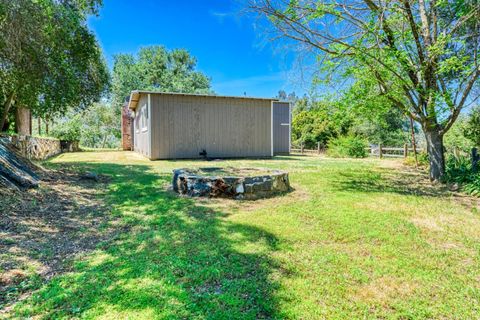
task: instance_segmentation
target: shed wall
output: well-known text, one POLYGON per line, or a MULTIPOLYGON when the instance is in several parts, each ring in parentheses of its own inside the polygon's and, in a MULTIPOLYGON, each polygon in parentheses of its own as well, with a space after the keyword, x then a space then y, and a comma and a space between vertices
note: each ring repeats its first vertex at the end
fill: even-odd
POLYGON ((134 150, 139 153, 147 157, 151 157, 150 146, 149 131, 148 118, 152 116, 148 113, 148 96, 143 94, 139 101, 137 109, 135 110, 134 125, 134 150))
POLYGON ((152 125, 151 132, 152 136, 151 159, 186 158, 199 158, 201 150, 206 150, 208 157, 228 158, 233 157, 266 157, 271 156, 271 102, 267 100, 243 99, 228 98, 151 94, 152 125))

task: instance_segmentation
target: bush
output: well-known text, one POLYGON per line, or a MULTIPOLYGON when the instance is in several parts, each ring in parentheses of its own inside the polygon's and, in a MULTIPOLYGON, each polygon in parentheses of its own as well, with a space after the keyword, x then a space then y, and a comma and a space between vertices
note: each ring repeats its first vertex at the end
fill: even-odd
POLYGON ((52 136, 60 140, 73 141, 79 141, 81 137, 81 119, 78 117, 73 117, 73 118, 63 122, 59 123, 53 128, 51 132, 52 136))
MULTIPOLYGON (((424 168, 429 166, 429 157, 427 152, 420 152, 418 153, 417 154, 418 166, 424 168)), ((406 159, 404 159, 403 163, 408 166, 415 166, 416 164, 415 159, 413 155, 409 155, 406 159)))
POLYGON ((472 111, 468 119, 466 124, 464 133, 465 137, 471 140, 475 146, 480 146, 480 106, 476 106, 472 111))
POLYGON ((344 157, 361 158, 365 158, 367 155, 366 147, 367 147, 365 140, 361 138, 355 136, 349 135, 351 136, 342 136, 333 139, 329 141, 328 146, 327 155, 334 157, 344 157))
POLYGON ((445 135, 444 138, 444 143, 445 149, 447 153, 451 153, 457 150, 463 152, 469 153, 471 149, 474 145, 470 139, 465 136, 467 131, 468 122, 468 118, 462 115, 459 118, 445 135))
POLYGON ((473 170, 471 160, 468 156, 461 156, 457 157, 453 155, 448 155, 446 162, 446 169, 444 178, 444 182, 449 183, 455 183, 460 185, 465 192, 475 195, 480 195, 480 172, 473 170))

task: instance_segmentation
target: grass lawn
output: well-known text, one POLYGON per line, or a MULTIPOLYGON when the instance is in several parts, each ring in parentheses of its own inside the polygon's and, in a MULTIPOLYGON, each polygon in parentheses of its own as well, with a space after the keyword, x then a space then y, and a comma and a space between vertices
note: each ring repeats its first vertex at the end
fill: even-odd
POLYGON ((107 187, 96 195, 110 208, 109 213, 120 220, 116 227, 124 230, 114 239, 99 243, 93 251, 75 259, 71 271, 56 276, 14 307, 7 317, 130 319, 324 319, 385 318, 417 319, 428 318, 480 319, 480 214, 477 200, 433 187, 419 175, 391 160, 343 160, 309 157, 279 157, 272 160, 243 160, 212 162, 192 161, 148 161, 131 152, 85 152, 61 155, 47 164, 55 168, 68 166, 78 170, 91 170, 111 177, 107 187), (289 171, 294 192, 275 198, 256 201, 181 198, 167 190, 173 168, 207 166, 278 168, 289 171))

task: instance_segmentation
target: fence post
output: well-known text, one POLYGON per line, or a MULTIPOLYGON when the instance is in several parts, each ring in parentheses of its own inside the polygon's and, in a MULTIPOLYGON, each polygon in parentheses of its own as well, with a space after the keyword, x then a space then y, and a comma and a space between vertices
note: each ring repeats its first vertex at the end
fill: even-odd
POLYGON ((301 154, 305 153, 304 152, 304 144, 305 143, 301 142, 301 154))
POLYGON ((480 155, 478 153, 478 149, 476 148, 472 148, 471 152, 472 160, 472 170, 475 171, 478 169, 478 163, 480 159, 480 155))
POLYGON ((322 153, 321 152, 321 146, 320 142, 317 142, 317 146, 318 154, 322 153))
POLYGON ((405 143, 404 146, 404 158, 407 158, 408 156, 408 144, 405 143))
POLYGON ((379 144, 379 158, 382 159, 383 157, 383 155, 382 144, 379 144))

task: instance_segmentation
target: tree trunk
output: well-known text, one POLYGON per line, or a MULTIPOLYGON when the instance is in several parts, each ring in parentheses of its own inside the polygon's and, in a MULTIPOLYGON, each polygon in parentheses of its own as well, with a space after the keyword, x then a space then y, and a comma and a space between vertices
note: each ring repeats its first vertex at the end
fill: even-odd
POLYGON ((31 113, 29 109, 27 108, 22 107, 18 106, 16 111, 15 118, 16 132, 20 135, 30 135, 32 134, 31 129, 31 113))
POLYGON ((430 178, 432 181, 436 181, 442 178, 445 172, 445 166, 444 149, 443 136, 435 128, 430 130, 425 130, 425 134, 427 145, 427 151, 429 156, 430 168, 430 178))
POLYGON ((10 109, 12 105, 14 97, 14 93, 11 93, 4 105, 3 112, 3 113, 0 119, 0 132, 2 131, 10 109))
POLYGON ((107 134, 105 134, 102 145, 102 149, 106 148, 105 147, 106 142, 107 138, 107 134))

